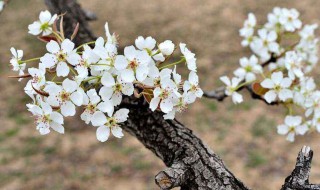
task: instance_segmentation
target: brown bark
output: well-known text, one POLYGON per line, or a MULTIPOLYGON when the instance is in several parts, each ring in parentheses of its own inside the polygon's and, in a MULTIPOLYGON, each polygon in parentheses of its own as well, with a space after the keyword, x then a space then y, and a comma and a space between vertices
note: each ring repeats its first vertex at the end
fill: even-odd
MULTIPOLYGON (((156 155, 166 164, 167 168, 157 174, 155 178, 156 184, 162 189, 169 189, 180 186, 182 190, 211 189, 248 190, 248 188, 228 170, 221 159, 195 135, 192 131, 176 120, 164 120, 161 112, 153 112, 148 108, 148 104, 142 99, 136 99, 132 97, 126 97, 120 107, 125 107, 130 109, 129 119, 122 128, 138 139, 145 147, 149 149, 156 155)), ((60 14, 67 13, 64 17, 67 35, 71 36, 73 29, 79 21, 80 24, 79 33, 75 42, 77 45, 96 39, 87 24, 88 17, 87 12, 83 11, 75 0, 45 0, 46 4, 52 12, 60 14)), ((308 181, 312 156, 312 151, 305 147, 299 154, 296 166, 293 172, 286 180, 282 188, 283 190, 296 189, 308 189, 312 190, 319 189, 319 185, 310 185, 308 181)))

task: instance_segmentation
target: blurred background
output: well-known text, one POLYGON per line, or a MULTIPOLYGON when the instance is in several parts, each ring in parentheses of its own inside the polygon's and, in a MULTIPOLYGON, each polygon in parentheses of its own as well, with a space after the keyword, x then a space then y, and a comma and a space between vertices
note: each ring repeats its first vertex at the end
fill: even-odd
MULTIPOLYGON (((0 88, 0 189, 10 190, 23 189, 80 189, 147 190, 158 189, 154 182, 154 176, 165 166, 158 158, 142 146, 137 140, 126 133, 123 139, 112 138, 104 144, 96 140, 94 127, 85 125, 78 117, 68 118, 65 125, 67 134, 61 136, 54 132, 46 136, 40 136, 36 130, 31 116, 24 105, 30 101, 24 93, 23 88, 26 81, 20 83, 13 79, 6 79, 11 73, 9 65, 10 54, 9 50, 12 46, 25 51, 25 57, 38 57, 45 53, 45 45, 32 36, 27 34, 27 26, 38 18, 39 11, 47 9, 42 0, 11 0, 11 2, 0 16, 0 88)), ((260 24, 266 22, 266 15, 276 6, 299 9, 302 22, 308 24, 319 23, 320 15, 320 0, 292 0, 288 1, 270 0, 257 1, 253 0, 160 0, 156 1, 128 0, 107 1, 103 0, 78 0, 83 7, 97 14, 98 20, 90 24, 95 34, 104 36, 104 23, 108 20, 111 31, 119 34, 121 47, 132 44, 137 36, 154 36, 158 42, 171 38, 175 43, 184 42, 197 54, 201 86, 205 90, 210 90, 223 84, 217 79, 224 74, 230 75, 238 65, 239 58, 250 55, 250 51, 240 46, 241 39, 238 35, 238 31, 241 27, 249 12, 255 13, 260 24)), ((270 190, 279 189, 294 166, 297 154, 303 145, 310 145, 315 151, 312 167, 311 182, 320 182, 320 159, 319 134, 310 134, 297 138, 295 143, 286 142, 285 137, 276 134, 276 126, 284 120, 285 110, 276 106, 268 106, 259 101, 252 100, 245 92, 245 102, 236 106, 228 99, 221 103, 214 100, 203 99, 193 104, 187 112, 179 115, 178 119, 192 130, 222 158, 230 170, 248 186, 253 189, 270 190)), ((320 69, 315 69, 313 75, 318 76, 320 69)), ((314 77, 320 82, 318 77, 314 77)))

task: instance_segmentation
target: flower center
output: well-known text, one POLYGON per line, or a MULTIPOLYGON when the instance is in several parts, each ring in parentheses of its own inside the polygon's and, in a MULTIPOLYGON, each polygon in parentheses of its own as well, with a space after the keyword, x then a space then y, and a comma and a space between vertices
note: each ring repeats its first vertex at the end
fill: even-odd
POLYGON ((167 89, 164 89, 160 95, 160 98, 164 99, 168 98, 170 93, 169 92, 167 89))
POLYGON ((92 104, 88 104, 86 107, 86 112, 87 110, 90 114, 94 114, 94 113, 96 110, 96 105, 92 104))
POLYGON ((117 126, 117 120, 114 118, 112 117, 107 120, 107 125, 111 127, 117 126))
POLYGON ((69 100, 70 98, 70 93, 66 92, 67 91, 62 91, 60 94, 61 101, 64 102, 69 100))
POLYGON ((50 25, 48 24, 50 23, 46 22, 44 23, 40 26, 40 30, 42 30, 43 31, 48 29, 50 25))
POLYGON ((66 60, 66 54, 61 51, 57 54, 57 58, 59 62, 67 61, 66 60))
POLYGON ((136 59, 135 59, 129 63, 128 67, 132 69, 133 70, 135 70, 138 66, 138 61, 137 63, 136 59))
POLYGON ((114 88, 114 91, 121 92, 122 88, 122 85, 118 83, 117 82, 113 88, 114 88))

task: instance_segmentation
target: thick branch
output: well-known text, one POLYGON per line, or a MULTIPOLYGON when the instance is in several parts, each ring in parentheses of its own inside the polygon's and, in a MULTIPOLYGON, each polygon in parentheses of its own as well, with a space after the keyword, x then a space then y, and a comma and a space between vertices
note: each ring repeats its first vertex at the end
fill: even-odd
POLYGON ((290 176, 289 176, 285 179, 285 183, 282 187, 281 190, 320 190, 320 185, 318 184, 309 184, 309 177, 313 155, 313 151, 309 148, 311 147, 304 146, 298 155, 296 165, 293 171, 290 176))

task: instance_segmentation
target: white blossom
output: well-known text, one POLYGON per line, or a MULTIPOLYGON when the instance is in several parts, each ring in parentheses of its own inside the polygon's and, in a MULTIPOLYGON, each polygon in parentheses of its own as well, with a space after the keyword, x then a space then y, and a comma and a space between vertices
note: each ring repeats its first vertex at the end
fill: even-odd
POLYGON ((270 103, 276 100, 276 99, 278 96, 281 101, 285 101, 288 99, 293 98, 293 94, 291 90, 289 89, 290 85, 291 87, 292 81, 291 79, 287 77, 283 77, 283 73, 281 72, 274 72, 273 74, 272 72, 271 78, 267 78, 263 81, 261 82, 261 86, 269 90, 264 96, 265 100, 269 103, 270 103))
POLYGON ((39 21, 35 21, 34 23, 29 25, 28 27, 29 31, 30 34, 34 35, 38 35, 42 33, 43 36, 46 36, 51 34, 52 32, 52 26, 55 21, 57 18, 57 14, 55 14, 52 16, 50 12, 47 10, 45 11, 41 11, 39 17, 39 21))
POLYGON ((240 59, 240 63, 241 67, 234 71, 234 75, 238 77, 238 78, 245 79, 246 82, 248 82, 256 80, 256 75, 254 74, 259 74, 263 72, 262 67, 263 66, 259 65, 258 59, 256 56, 252 55, 249 59, 245 57, 244 57, 240 59))
POLYGON ((242 79, 235 77, 232 78, 230 82, 230 80, 227 76, 223 76, 219 78, 226 86, 226 90, 225 91, 226 95, 231 96, 232 96, 232 100, 234 103, 235 104, 241 103, 243 100, 243 99, 242 95, 237 92, 237 91, 239 84, 242 80, 242 79))
POLYGON ((295 138, 295 135, 304 135, 308 130, 308 126, 306 125, 302 125, 302 117, 300 116, 295 116, 288 115, 285 119, 285 123, 281 125, 278 126, 278 134, 283 135, 287 135, 287 140, 291 142, 293 142, 295 138))

